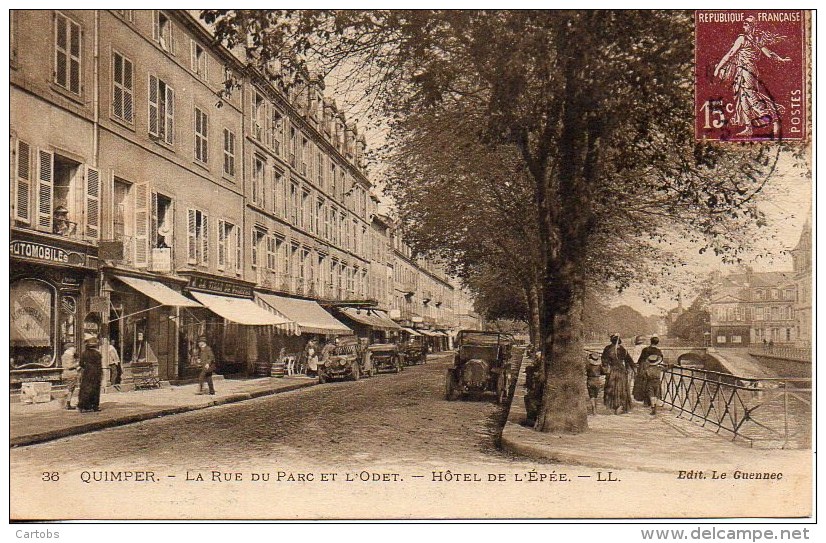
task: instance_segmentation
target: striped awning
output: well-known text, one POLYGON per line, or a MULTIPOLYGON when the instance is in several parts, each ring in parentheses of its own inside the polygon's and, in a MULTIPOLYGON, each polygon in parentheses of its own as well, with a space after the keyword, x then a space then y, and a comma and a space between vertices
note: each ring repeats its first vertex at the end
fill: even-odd
POLYGON ((349 335, 353 333, 351 329, 336 319, 316 302, 312 300, 290 298, 267 293, 255 292, 256 301, 264 307, 289 320, 287 324, 276 326, 280 330, 294 335, 307 334, 340 335, 349 335))
POLYGON ((255 326, 265 326, 269 325, 282 326, 291 321, 261 307, 251 300, 246 298, 239 298, 215 295, 198 292, 192 292, 193 296, 211 311, 228 320, 239 324, 255 326))
POLYGON ((402 330, 408 333, 413 336, 421 336, 422 334, 418 331, 414 329, 405 327, 403 327, 402 330))
POLYGON ((390 319, 385 312, 378 310, 348 307, 340 308, 343 315, 356 322, 378 330, 391 331, 396 331, 401 330, 401 326, 390 319))

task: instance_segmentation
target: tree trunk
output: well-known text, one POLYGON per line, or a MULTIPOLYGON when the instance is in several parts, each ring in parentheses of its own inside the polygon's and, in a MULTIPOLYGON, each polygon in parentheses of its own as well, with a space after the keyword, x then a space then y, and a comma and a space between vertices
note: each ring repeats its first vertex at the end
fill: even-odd
POLYGON ((540 314, 540 306, 541 300, 539 294, 539 287, 534 283, 525 288, 528 311, 528 324, 530 340, 531 345, 536 349, 540 348, 541 341, 540 314))
POLYGON ((545 345, 546 357, 544 363, 544 384, 540 411, 534 428, 540 432, 575 434, 587 431, 587 396, 583 349, 581 338, 581 303, 572 303, 567 313, 550 316, 553 320, 545 345))

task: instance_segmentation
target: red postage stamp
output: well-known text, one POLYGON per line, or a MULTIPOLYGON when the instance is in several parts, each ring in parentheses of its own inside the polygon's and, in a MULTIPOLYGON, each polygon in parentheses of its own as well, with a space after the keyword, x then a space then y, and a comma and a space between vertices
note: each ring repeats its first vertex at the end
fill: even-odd
POLYGON ((803 140, 807 137, 806 87, 806 22, 804 10, 697 10, 695 14, 695 132, 698 140, 744 141, 803 140))

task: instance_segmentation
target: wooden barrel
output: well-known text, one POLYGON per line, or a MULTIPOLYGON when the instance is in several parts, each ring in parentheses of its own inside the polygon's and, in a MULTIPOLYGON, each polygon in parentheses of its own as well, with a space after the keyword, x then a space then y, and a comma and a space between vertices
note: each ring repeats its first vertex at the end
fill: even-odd
POLYGON ((255 373, 257 376, 268 377, 271 375, 271 363, 267 360, 262 360, 264 361, 258 360, 255 365, 255 373))
POLYGON ((284 361, 274 361, 271 366, 271 370, 270 375, 273 377, 278 377, 280 378, 286 376, 286 366, 284 361))

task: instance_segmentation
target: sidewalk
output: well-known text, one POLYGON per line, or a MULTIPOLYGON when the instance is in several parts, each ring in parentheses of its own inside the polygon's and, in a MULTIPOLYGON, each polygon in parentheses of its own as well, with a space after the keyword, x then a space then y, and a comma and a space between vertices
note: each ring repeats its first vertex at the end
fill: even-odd
MULTIPOLYGON (((315 385, 318 380, 300 376, 279 378, 258 378, 238 380, 215 379, 216 395, 197 395, 197 384, 167 387, 159 389, 104 393, 101 397, 101 412, 85 413, 65 409, 65 395, 59 392, 50 403, 36 404, 10 403, 10 447, 30 445, 69 436, 132 423, 163 416, 202 409, 213 406, 242 401, 262 396, 294 390, 315 385)), ((76 394, 73 404, 78 400, 76 394)))
POLYGON ((588 417, 589 431, 578 435, 557 435, 537 432, 520 424, 526 417, 524 403, 525 375, 521 372, 508 418, 502 433, 501 443, 503 448, 520 455, 561 463, 601 468, 676 473, 680 470, 700 469, 765 471, 777 471, 779 467, 789 472, 811 473, 812 452, 808 450, 768 450, 751 448, 741 443, 734 443, 724 433, 718 434, 693 422, 675 417, 677 413, 660 406, 656 416, 651 416, 648 409, 637 403, 629 414, 613 415, 602 405, 601 398, 597 415, 588 417))

